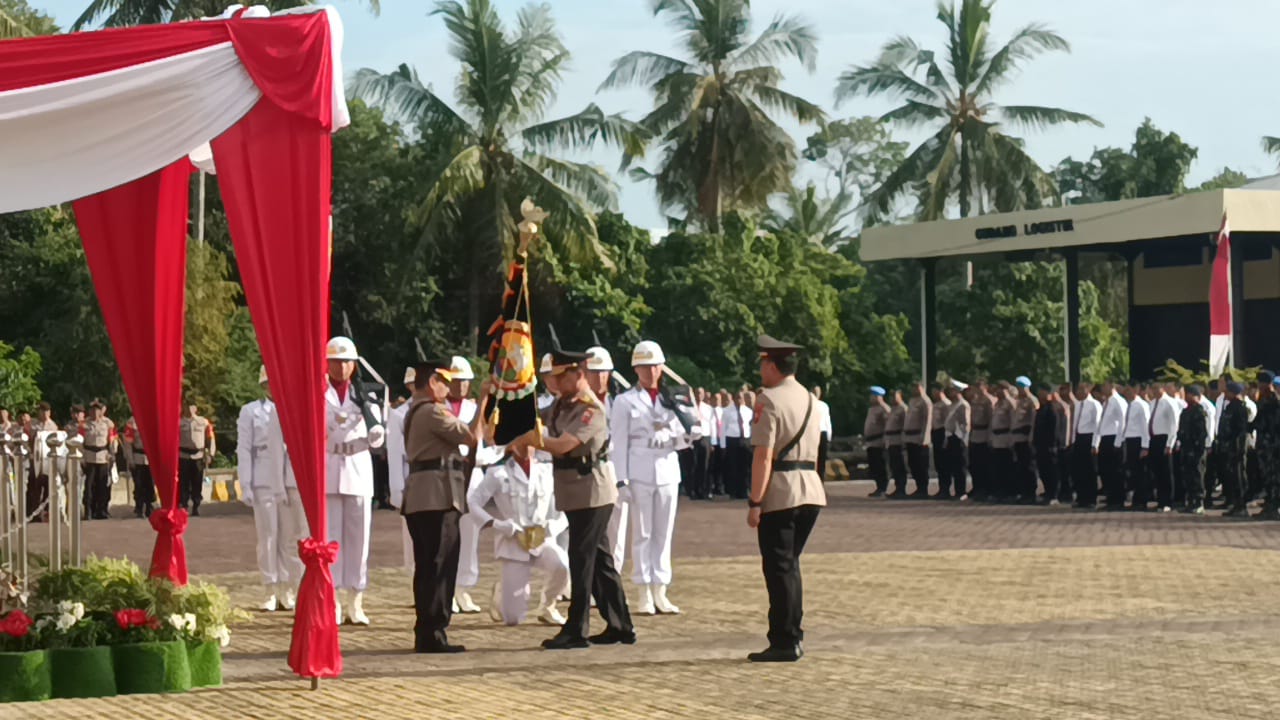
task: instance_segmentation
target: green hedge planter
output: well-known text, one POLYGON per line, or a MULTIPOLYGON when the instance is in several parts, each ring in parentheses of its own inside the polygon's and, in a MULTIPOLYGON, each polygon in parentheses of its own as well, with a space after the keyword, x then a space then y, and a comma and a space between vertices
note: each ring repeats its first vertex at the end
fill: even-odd
POLYGON ((165 654, 165 678, 164 691, 172 693, 177 692, 188 692, 192 687, 192 679, 187 647, 185 641, 173 641, 158 643, 163 649, 165 654))
POLYGON ((210 642, 191 643, 188 648, 192 687, 213 687, 222 685, 222 657, 219 645, 216 641, 210 642))
POLYGON ((166 651, 158 641, 111 646, 111 651, 116 687, 119 694, 159 693, 165 692, 166 666, 166 651))
POLYGON ((113 696, 117 694, 111 651, 110 647, 100 646, 89 648, 61 648, 48 651, 52 684, 52 698, 84 698, 113 696))
POLYGON ((51 680, 49 659, 46 651, 40 650, 27 652, 0 652, 0 702, 16 702, 48 700, 51 696, 51 680))

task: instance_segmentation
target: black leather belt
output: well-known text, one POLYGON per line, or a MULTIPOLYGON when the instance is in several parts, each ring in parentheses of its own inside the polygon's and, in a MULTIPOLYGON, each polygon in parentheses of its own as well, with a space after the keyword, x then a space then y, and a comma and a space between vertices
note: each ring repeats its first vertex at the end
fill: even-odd
POLYGON ((1015 428, 1010 432, 1017 434, 1031 433, 1031 426, 1025 426, 1023 427, 1015 428))
POLYGON ((972 429, 976 431, 979 430, 985 430, 989 429, 989 425, 974 425, 972 429))
POLYGON ((94 452, 99 452, 106 451, 108 448, 105 446, 99 446, 83 445, 83 450, 94 452))
POLYGON ((810 461, 774 461, 772 465, 772 472, 803 471, 816 470, 816 462, 810 461))
POLYGON ((560 470, 575 470, 581 475, 590 475, 594 467, 608 461, 607 455, 603 455, 592 459, 590 456, 578 457, 553 458, 552 463, 553 469, 560 470))
POLYGON ((883 433, 878 435, 875 435, 864 438, 864 442, 872 442, 880 439, 884 437, 883 433))
POLYGON ((145 455, 146 453, 144 449, 135 447, 132 452, 136 455, 145 455))
POLYGON ((1010 431, 1006 429, 1004 430, 992 430, 991 432, 996 435, 1004 435, 1009 433, 1010 431))

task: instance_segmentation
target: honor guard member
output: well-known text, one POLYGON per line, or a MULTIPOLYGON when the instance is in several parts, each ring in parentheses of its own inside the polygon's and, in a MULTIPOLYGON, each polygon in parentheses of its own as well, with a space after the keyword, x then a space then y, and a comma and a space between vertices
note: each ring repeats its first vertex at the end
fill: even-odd
POLYGON ((885 388, 873 385, 870 389, 870 400, 864 424, 863 439, 868 458, 869 473, 875 484, 875 489, 868 497, 882 497, 886 494, 888 485, 888 467, 886 463, 886 428, 890 409, 884 398, 886 393, 885 388))
POLYGON ((108 519, 111 489, 110 468, 118 446, 117 432, 114 423, 105 415, 106 407, 101 400, 95 399, 90 405, 92 417, 85 422, 81 433, 83 437, 84 497, 84 515, 86 519, 108 519))
POLYGON ((948 477, 945 457, 946 445, 945 421, 951 410, 951 401, 945 393, 941 384, 935 383, 930 386, 930 393, 932 402, 931 429, 930 441, 934 471, 939 479, 939 492, 931 497, 938 499, 947 499, 949 492, 945 493, 941 492, 943 478, 948 477))
POLYGON ((776 340, 766 335, 759 338, 761 380, 764 387, 758 403, 752 435, 754 453, 747 525, 757 529, 765 582, 769 598, 769 648, 747 656, 751 662, 794 662, 803 655, 801 554, 827 496, 815 468, 821 430, 814 416, 814 399, 795 379, 801 347, 776 340))
POLYGON ((184 508, 191 503, 191 516, 199 516, 199 508, 202 498, 205 471, 212 459, 215 449, 214 434, 212 424, 205 418, 198 414, 198 407, 189 401, 184 415, 179 421, 179 469, 180 503, 184 508))
MULTIPOLYGON (((460 613, 478 613, 482 611, 471 596, 469 591, 479 583, 479 559, 478 555, 479 535, 484 523, 477 524, 476 517, 467 512, 459 520, 460 551, 455 592, 453 602, 460 613)), ((478 404, 470 396, 470 385, 475 376, 469 362, 462 356, 451 356, 449 370, 452 378, 446 404, 447 408, 466 425, 472 424, 478 413, 478 404)), ((468 483, 478 482, 483 472, 475 466, 473 449, 462 444, 458 451, 465 460, 468 483)))
POLYGON ((469 488, 467 500, 470 511, 483 525, 491 522, 495 533, 494 555, 502 564, 500 591, 496 587, 491 616, 507 625, 518 625, 525 617, 528 609, 530 574, 535 567, 547 577, 536 611, 538 620, 546 625, 562 626, 565 621, 556 608, 556 599, 569 590, 569 570, 567 553, 553 540, 568 527, 564 514, 555 508, 553 473, 550 463, 539 459, 533 446, 522 446, 520 455, 508 455, 499 463, 485 470, 482 478, 469 488), (497 514, 491 514, 484 508, 492 500, 497 514))
MULTIPOLYGON (((607 537, 614 563, 614 567, 620 571, 624 564, 626 547, 629 539, 628 526, 630 492, 624 480, 618 480, 614 458, 614 443, 611 435, 605 451, 608 459, 604 461, 604 470, 613 479, 618 490, 618 496, 608 526, 607 537)), ((597 346, 586 349, 587 358, 585 362, 587 383, 597 400, 605 410, 606 418, 611 418, 614 402, 608 391, 610 378, 615 368, 610 355, 606 349, 597 346)))
POLYGON ((910 497, 918 499, 928 498, 929 478, 929 447, 931 443, 932 402, 926 396, 923 383, 918 381, 910 384, 911 390, 903 431, 907 463, 915 483, 915 489, 910 497))
POLYGON ((1187 390, 1187 407, 1183 409, 1179 419, 1175 452, 1176 470, 1182 479, 1187 495, 1186 505, 1180 512, 1201 516, 1205 514, 1204 506, 1205 491, 1204 482, 1205 458, 1209 435, 1209 416, 1200 401, 1204 393, 1199 385, 1191 385, 1187 390))
POLYGON ((1036 467, 1044 487, 1043 503, 1052 506, 1059 505, 1060 483, 1058 453, 1060 449, 1060 412, 1055 401, 1054 390, 1050 385, 1042 383, 1037 390, 1039 406, 1035 413, 1032 437, 1032 446, 1035 453, 1036 467))
POLYGON ((459 449, 464 446, 475 451, 481 420, 476 416, 471 426, 463 422, 447 405, 452 378, 450 361, 440 360, 418 364, 415 369, 415 395, 404 422, 404 437, 410 472, 406 481, 401 509, 413 541, 415 560, 413 587, 417 620, 415 627, 415 651, 421 653, 454 653, 464 651, 463 646, 450 644, 446 635, 457 578, 460 548, 460 519, 467 509, 466 495, 468 482, 465 461, 459 449))
POLYGON ((149 465, 141 434, 137 426, 136 417, 131 417, 126 423, 123 448, 134 486, 135 518, 149 517, 154 510, 156 495, 154 480, 150 472, 149 465))
POLYGON ((306 535, 307 525, 298 488, 285 448, 276 406, 271 396, 266 370, 264 365, 260 369, 259 382, 265 397, 242 406, 237 420, 237 472, 240 482, 243 502, 252 508, 257 539, 257 560, 264 587, 264 600, 259 608, 270 613, 279 608, 292 610, 304 567, 298 552, 298 541, 306 535))
POLYGON ((633 644, 636 639, 620 578, 614 564, 605 533, 619 491, 605 467, 609 430, 605 410, 587 385, 584 365, 587 354, 557 349, 553 354, 552 382, 556 383, 559 395, 549 414, 545 434, 533 429, 512 442, 512 452, 521 453, 521 446, 532 445, 552 454, 556 508, 565 514, 569 526, 570 608, 567 621, 557 635, 544 641, 541 647, 551 650, 585 648, 590 644, 633 644), (607 627, 604 632, 588 638, 590 600, 593 594, 607 627))
POLYGON ((971 407, 964 394, 969 385, 953 379, 946 392, 950 401, 950 409, 943 423, 943 442, 945 449, 942 467, 939 471, 939 490, 938 497, 944 499, 961 499, 967 495, 966 454, 971 424, 971 407))
POLYGON ((382 445, 386 439, 378 407, 370 405, 366 408, 367 398, 358 396, 357 384, 352 380, 358 358, 356 347, 349 338, 339 336, 331 339, 326 346, 327 376, 325 395, 326 407, 326 498, 329 542, 339 542, 339 554, 332 568, 336 592, 336 616, 340 625, 344 616, 352 623, 366 625, 370 622, 363 610, 363 593, 367 586, 367 568, 373 489, 373 472, 370 448, 382 445))
MULTIPOLYGON (((412 403, 411 400, 389 411, 386 426, 386 439, 390 498, 390 504, 399 510, 402 503, 405 484, 409 471, 404 442, 404 419, 412 403)), ((408 570, 413 570, 413 544, 406 525, 402 524, 403 565, 408 570)), ((409 366, 405 371, 403 382, 411 398, 414 392, 415 368, 409 366)))
POLYGON ((1258 376, 1259 396, 1257 403, 1257 412, 1251 426, 1256 435, 1256 447, 1260 471, 1262 476, 1264 505, 1260 514, 1253 517, 1260 520, 1280 520, 1280 401, 1277 397, 1273 385, 1276 377, 1269 371, 1261 371, 1258 376))
POLYGON ((894 490, 887 497, 893 499, 905 499, 907 495, 907 468, 904 450, 904 438, 903 431, 907 413, 907 408, 900 390, 894 390, 886 423, 885 437, 887 465, 894 482, 894 490))
POLYGON ((1181 409, 1176 398, 1169 393, 1169 388, 1163 384, 1155 384, 1155 400, 1152 405, 1151 428, 1151 440, 1149 458, 1152 468, 1152 479, 1156 489, 1157 499, 1161 512, 1170 512, 1174 503, 1175 490, 1173 475, 1173 450, 1176 439, 1181 409))
POLYGON ((1031 380, 1025 376, 1020 376, 1015 379, 1016 390, 1010 435, 1015 467, 1015 487, 1019 504, 1036 504, 1037 479, 1034 455, 1031 444, 1032 431, 1036 413, 1039 408, 1039 403, 1031 393, 1031 380))
POLYGON ((973 482, 973 489, 969 496, 971 500, 982 502, 993 496, 991 481, 992 447, 991 442, 991 424, 995 401, 989 390, 985 380, 980 379, 974 382, 972 392, 972 429, 970 439, 970 470, 973 482))
POLYGON ((540 384, 543 389, 537 396, 537 407, 540 413, 548 411, 556 399, 558 392, 551 375, 553 362, 551 353, 547 353, 542 356, 539 366, 539 378, 540 384))
POLYGON ((610 424, 614 448, 613 456, 619 481, 629 489, 632 508, 632 552, 633 580, 642 590, 639 613, 649 615, 657 613, 678 614, 680 609, 667 599, 667 588, 672 581, 671 550, 681 476, 678 452, 685 443, 686 436, 670 396, 663 393, 660 385, 665 362, 663 350, 655 341, 641 341, 633 350, 631 363, 637 378, 636 386, 618 396, 613 405, 610 424))

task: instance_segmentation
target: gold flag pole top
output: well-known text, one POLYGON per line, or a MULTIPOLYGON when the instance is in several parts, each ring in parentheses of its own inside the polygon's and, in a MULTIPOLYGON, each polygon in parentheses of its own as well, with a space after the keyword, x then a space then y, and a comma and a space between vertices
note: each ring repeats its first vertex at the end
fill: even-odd
MULTIPOLYGON (((528 285, 529 270, 528 265, 528 246, 540 235, 542 222, 548 217, 549 213, 534 204, 531 198, 525 198, 522 202, 520 208, 522 219, 517 226, 519 233, 519 243, 517 252, 524 262, 525 267, 521 279, 521 300, 524 304, 529 318, 529 326, 531 330, 533 325, 528 285)), ((538 447, 542 446, 544 429, 541 417, 537 412, 537 392, 529 394, 529 401, 535 404, 535 425, 538 447)), ((538 358, 535 353, 534 362, 538 358)))

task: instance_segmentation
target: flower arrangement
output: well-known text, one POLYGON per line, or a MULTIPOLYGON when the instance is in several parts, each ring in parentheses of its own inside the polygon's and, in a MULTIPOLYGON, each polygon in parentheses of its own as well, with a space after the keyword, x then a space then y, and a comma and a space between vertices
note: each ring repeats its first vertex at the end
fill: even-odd
POLYGON ((159 620, 145 610, 134 608, 117 610, 114 615, 118 636, 122 643, 154 642, 166 639, 161 636, 162 626, 159 620))
POLYGON ((36 627, 41 633, 45 646, 52 649, 61 648, 88 648, 97 646, 101 640, 105 638, 107 627, 102 619, 86 614, 85 604, 77 601, 66 600, 58 602, 53 613, 42 615, 36 622, 36 627))
POLYGON ((35 649, 39 643, 39 632, 33 632, 34 620, 22 610, 12 610, 0 619, 0 652, 25 652, 35 649))

